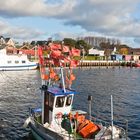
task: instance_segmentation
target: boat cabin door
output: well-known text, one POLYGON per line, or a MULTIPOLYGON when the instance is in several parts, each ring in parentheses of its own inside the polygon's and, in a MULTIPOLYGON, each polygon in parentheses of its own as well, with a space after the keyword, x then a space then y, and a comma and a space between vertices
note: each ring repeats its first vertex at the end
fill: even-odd
POLYGON ((53 108, 54 100, 54 96, 50 93, 48 91, 44 91, 43 95, 44 94, 43 100, 42 104, 43 102, 42 107, 42 123, 45 124, 46 122, 49 123, 51 122, 53 108))

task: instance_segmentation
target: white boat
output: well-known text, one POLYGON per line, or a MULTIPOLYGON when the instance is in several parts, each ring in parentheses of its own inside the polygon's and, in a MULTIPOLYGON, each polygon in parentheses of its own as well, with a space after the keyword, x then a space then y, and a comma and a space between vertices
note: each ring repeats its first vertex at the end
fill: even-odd
POLYGON ((0 51, 0 71, 9 71, 14 70, 12 71, 17 70, 29 70, 36 69, 38 67, 38 63, 29 61, 27 57, 27 55, 23 54, 7 54, 6 49, 6 48, 2 49, 0 51))
MULTIPOLYGON (((69 74, 69 79, 74 80, 72 70, 70 69, 65 69, 61 66, 64 61, 59 61, 60 63, 60 71, 59 78, 57 78, 58 75, 53 71, 56 70, 51 67, 46 71, 45 63, 49 63, 49 57, 48 59, 41 57, 43 56, 39 56, 40 60, 40 71, 42 79, 42 84, 41 88, 42 96, 42 106, 43 107, 39 108, 30 109, 29 114, 29 116, 25 122, 24 126, 28 126, 31 129, 32 133, 36 140, 82 140, 86 139, 91 140, 95 139, 96 140, 128 140, 127 133, 122 127, 117 126, 113 124, 113 114, 112 97, 111 100, 111 123, 107 123, 101 120, 95 118, 91 116, 91 106, 92 96, 88 96, 89 106, 89 113, 86 112, 81 110, 72 110, 74 95, 78 93, 77 92, 71 89, 71 80, 68 85, 64 84, 66 83, 66 78, 63 76, 68 76, 65 74, 69 74), (63 69, 68 71, 64 73, 63 69)), ((64 54, 65 56, 59 54, 59 56, 57 60, 56 58, 56 47, 55 49, 55 53, 53 53, 53 48, 50 53, 54 55, 52 56, 48 56, 54 58, 54 61, 56 61, 60 58, 63 59, 66 55, 64 54)), ((53 60, 50 61, 51 65, 57 63, 52 63, 53 60)), ((40 55, 44 53, 40 52, 40 55)))

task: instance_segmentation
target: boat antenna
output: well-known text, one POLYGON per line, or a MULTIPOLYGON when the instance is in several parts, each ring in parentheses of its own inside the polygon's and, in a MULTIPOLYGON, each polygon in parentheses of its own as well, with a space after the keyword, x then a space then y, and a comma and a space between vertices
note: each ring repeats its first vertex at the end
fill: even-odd
POLYGON ((112 132, 112 140, 113 140, 113 96, 111 94, 111 120, 112 132))
POLYGON ((61 65, 60 69, 61 75, 62 85, 64 93, 66 93, 65 84, 64 78, 63 67, 61 65))
POLYGON ((126 140, 128 140, 128 120, 126 120, 126 140))
POLYGON ((91 105, 92 99, 92 95, 90 95, 88 96, 89 108, 89 119, 91 122, 91 105))

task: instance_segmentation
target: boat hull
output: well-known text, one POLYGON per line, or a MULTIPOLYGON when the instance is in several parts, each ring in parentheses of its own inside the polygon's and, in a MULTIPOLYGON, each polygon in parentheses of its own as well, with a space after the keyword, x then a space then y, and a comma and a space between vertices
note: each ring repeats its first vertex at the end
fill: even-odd
POLYGON ((38 63, 37 62, 33 62, 28 59, 27 55, 23 54, 7 54, 6 49, 2 49, 1 51, 0 49, 0 61, 1 59, 0 64, 0 71, 9 71, 24 70, 29 70, 36 69, 38 67, 38 63))
POLYGON ((34 122, 30 122, 28 125, 28 126, 31 130, 33 137, 37 140, 63 140, 63 137, 52 131, 44 127, 39 123, 35 121, 34 122))
POLYGON ((140 67, 140 63, 136 63, 135 66, 136 67, 140 67))
POLYGON ((14 65, 4 66, 0 66, 0 71, 10 71, 23 70, 32 70, 37 69, 38 65, 37 63, 33 63, 33 64, 19 65, 14 65))

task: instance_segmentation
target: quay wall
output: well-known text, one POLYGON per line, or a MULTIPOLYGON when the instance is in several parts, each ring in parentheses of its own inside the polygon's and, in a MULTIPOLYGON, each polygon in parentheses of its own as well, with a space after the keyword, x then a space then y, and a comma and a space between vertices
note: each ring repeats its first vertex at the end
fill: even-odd
POLYGON ((90 66, 88 67, 95 66, 133 66, 134 62, 132 61, 117 61, 107 60, 109 61, 103 60, 99 61, 95 60, 97 61, 84 60, 82 60, 79 62, 79 66, 82 67, 86 67, 90 66))
MULTIPOLYGON (((117 61, 107 60, 109 61, 103 60, 98 61, 100 60, 80 60, 79 64, 77 65, 80 67, 85 67, 100 66, 107 66, 105 67, 113 66, 111 67, 118 66, 128 66, 133 67, 134 66, 134 62, 132 61, 117 61)), ((49 63, 48 65, 45 66, 49 67, 49 63)), ((65 65, 68 66, 68 64, 65 65)))

